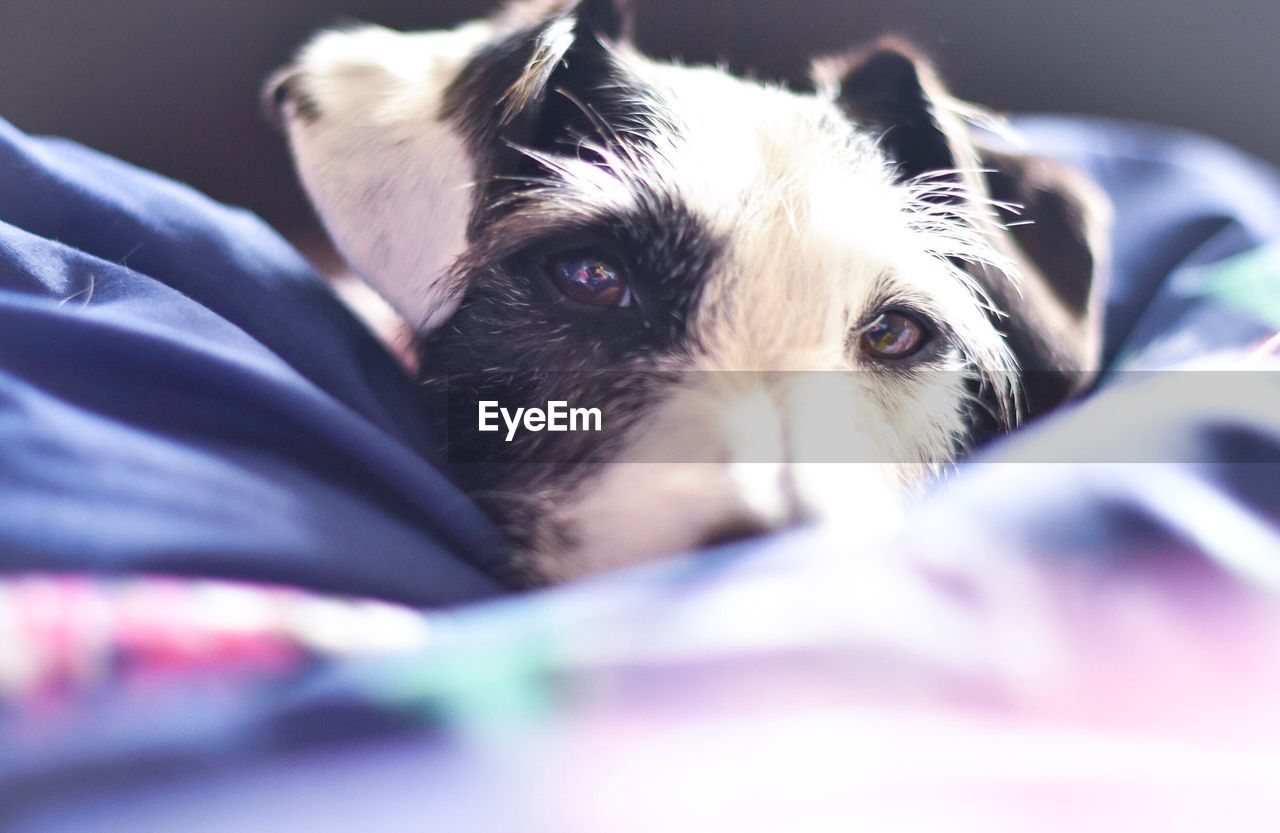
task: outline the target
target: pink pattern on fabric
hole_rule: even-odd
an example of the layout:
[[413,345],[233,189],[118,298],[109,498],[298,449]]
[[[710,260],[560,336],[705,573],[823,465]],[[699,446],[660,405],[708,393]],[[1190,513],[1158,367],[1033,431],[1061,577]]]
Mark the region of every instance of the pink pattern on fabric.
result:
[[291,674],[315,658],[326,655],[376,652],[382,644],[393,649],[420,645],[426,622],[410,611],[375,602],[335,599],[294,589],[217,581],[150,577],[122,579],[59,575],[31,575],[0,579],[0,697],[11,700],[51,702],[110,683],[136,691],[195,676],[212,676],[222,680]]

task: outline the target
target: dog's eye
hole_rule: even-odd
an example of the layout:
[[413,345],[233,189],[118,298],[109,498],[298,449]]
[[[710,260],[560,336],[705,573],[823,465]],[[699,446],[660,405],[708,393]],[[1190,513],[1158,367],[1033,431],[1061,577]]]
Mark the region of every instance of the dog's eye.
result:
[[569,298],[580,303],[601,306],[627,306],[630,300],[630,290],[623,270],[614,262],[598,256],[583,254],[562,257],[552,261],[549,267],[551,278],[558,288]]
[[877,358],[890,359],[904,359],[916,353],[930,340],[930,331],[917,317],[901,311],[890,310],[883,312],[868,326],[862,331],[860,342],[864,351]]

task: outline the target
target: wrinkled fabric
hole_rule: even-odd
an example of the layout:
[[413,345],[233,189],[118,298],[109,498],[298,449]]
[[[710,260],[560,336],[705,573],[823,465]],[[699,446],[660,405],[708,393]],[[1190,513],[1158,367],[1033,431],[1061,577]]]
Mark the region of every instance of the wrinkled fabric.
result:
[[64,141],[29,138],[0,124],[0,570],[137,571],[251,578],[430,604],[458,603],[494,594],[502,588],[488,574],[498,539],[483,517],[429,462],[440,450],[422,424],[411,384],[378,343],[355,321],[303,259],[258,219],[150,174]]
[[[19,224],[5,207],[0,393],[4,393],[0,520],[8,571],[90,570],[90,578],[0,580],[0,690],[13,693],[0,713],[0,824],[12,831],[246,830],[652,831],[889,829],[907,831],[1270,830],[1280,812],[1273,748],[1280,737],[1280,341],[1280,182],[1272,169],[1210,141],[1172,131],[1088,119],[1020,119],[1031,147],[1085,168],[1117,204],[1106,326],[1109,372],[1095,393],[992,447],[936,488],[900,529],[872,537],[839,521],[522,597],[430,613],[341,602],[294,589],[104,580],[100,573],[147,570],[256,579],[423,605],[486,595],[481,523],[438,474],[403,378],[298,260],[255,221],[77,148],[4,134],[38,203],[44,175],[72,194],[100,193],[102,178],[125,177],[136,192],[119,193],[78,233],[53,199]],[[117,211],[157,236],[145,270],[103,222]],[[90,624],[123,609],[147,627],[113,627],[105,645]],[[193,267],[184,240],[213,238]],[[429,567],[405,573],[412,550]],[[103,278],[85,304],[87,274]],[[245,257],[256,239],[271,257]]]

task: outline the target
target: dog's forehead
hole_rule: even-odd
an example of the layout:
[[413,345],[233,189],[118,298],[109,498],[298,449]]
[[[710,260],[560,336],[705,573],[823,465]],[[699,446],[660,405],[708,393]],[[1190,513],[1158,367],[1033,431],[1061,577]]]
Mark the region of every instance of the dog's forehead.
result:
[[887,166],[874,137],[849,121],[833,102],[814,94],[805,94],[731,75],[723,70],[658,62],[623,54],[620,59],[629,74],[641,80],[674,132],[669,158],[686,199],[697,199],[708,216],[726,223],[748,216],[782,213],[792,226],[819,223],[834,216],[848,216],[862,205],[897,201]]
[[815,330],[812,315],[801,326],[812,332],[826,331],[837,339],[847,323],[844,314],[856,311],[889,281],[904,290],[933,291],[946,277],[913,226],[910,191],[897,183],[874,135],[851,122],[830,100],[740,78],[717,69],[688,67],[620,56],[630,76],[641,80],[672,131],[664,140],[661,163],[671,167],[663,179],[677,190],[679,200],[726,242],[725,257],[702,291],[704,310],[749,304],[762,315],[772,315],[768,329],[777,334],[781,321],[768,308],[804,297],[802,308],[831,317],[831,326]]
[[[890,166],[873,132],[857,127],[831,98],[743,78],[724,70],[651,59],[626,44],[606,45],[596,60],[556,62],[528,46],[531,37],[540,44],[543,36],[520,32],[485,49],[449,93],[454,116],[470,135],[484,137],[474,145],[479,160],[489,159],[490,148],[524,148],[540,168],[519,170],[519,176],[555,183],[554,187],[525,190],[542,217],[568,219],[579,209],[598,214],[652,206],[654,194],[698,219],[712,237],[733,243],[735,254],[749,261],[786,252],[793,260],[799,248],[826,261],[874,260],[887,269],[895,256],[907,251],[906,193],[895,184]],[[548,111],[533,130],[494,141],[490,131],[496,114],[512,119],[517,100],[522,107],[541,100]],[[493,180],[500,190],[512,181],[509,170],[497,170]],[[822,272],[841,272],[840,262],[823,263]],[[596,152],[584,155],[571,146],[580,141]],[[552,64],[564,67],[564,77],[545,67]],[[491,195],[482,194],[481,208],[489,206]],[[594,156],[605,164],[583,163]]]

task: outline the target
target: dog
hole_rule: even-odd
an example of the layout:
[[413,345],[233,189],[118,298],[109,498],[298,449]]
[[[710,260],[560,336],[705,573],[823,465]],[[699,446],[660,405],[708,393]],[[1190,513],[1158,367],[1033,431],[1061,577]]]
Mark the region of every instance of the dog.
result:
[[[891,39],[813,64],[813,89],[801,91],[735,77],[722,70],[651,60],[631,45],[629,14],[612,0],[524,1],[452,30],[408,34],[370,25],[320,33],[267,85],[266,100],[285,131],[302,184],[344,258],[412,326],[424,392],[443,393],[445,404],[427,408],[446,433],[453,475],[508,534],[513,581],[551,583],[667,554],[705,547],[826,516],[855,520],[864,530],[894,523],[916,495],[970,450],[1085,391],[1096,374],[1100,350],[1099,300],[1107,208],[1095,185],[1063,166],[1019,151],[973,123],[982,112],[949,96],[932,66],[907,44]],[[555,431],[555,404],[574,406],[591,425]]]

